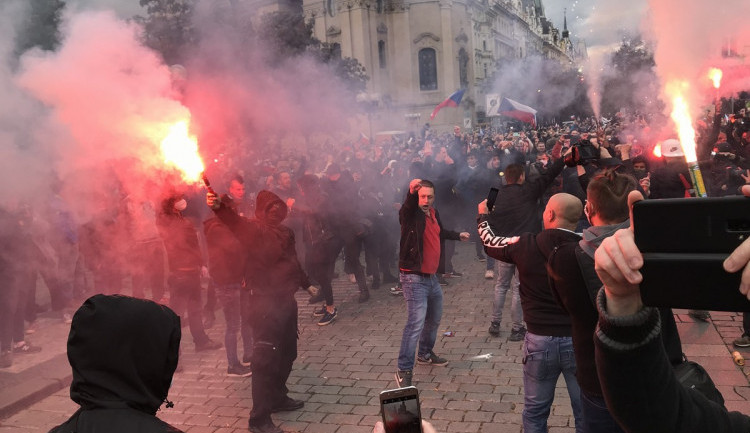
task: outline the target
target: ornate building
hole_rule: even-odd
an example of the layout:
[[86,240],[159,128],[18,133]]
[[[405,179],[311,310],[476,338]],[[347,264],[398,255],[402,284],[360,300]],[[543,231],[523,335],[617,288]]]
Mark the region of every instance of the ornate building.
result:
[[304,18],[314,20],[314,34],[318,39],[338,45],[342,56],[355,58],[364,65],[369,76],[368,91],[360,99],[375,108],[371,117],[375,129],[414,129],[426,122],[435,106],[460,88],[467,89],[460,109],[448,109],[440,112],[432,124],[446,126],[457,124],[467,125],[476,121],[476,112],[484,110],[484,96],[480,92],[482,82],[492,76],[498,61],[503,58],[521,58],[532,55],[538,55],[572,65],[577,55],[565,29],[561,34],[544,15],[541,0],[303,0]]

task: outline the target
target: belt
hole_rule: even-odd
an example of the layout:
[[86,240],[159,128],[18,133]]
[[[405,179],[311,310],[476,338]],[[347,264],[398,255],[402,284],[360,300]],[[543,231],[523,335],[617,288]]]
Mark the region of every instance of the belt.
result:
[[425,278],[429,278],[435,274],[431,274],[423,273],[418,271],[406,270],[400,270],[401,273],[406,274],[410,274],[417,275],[421,276]]

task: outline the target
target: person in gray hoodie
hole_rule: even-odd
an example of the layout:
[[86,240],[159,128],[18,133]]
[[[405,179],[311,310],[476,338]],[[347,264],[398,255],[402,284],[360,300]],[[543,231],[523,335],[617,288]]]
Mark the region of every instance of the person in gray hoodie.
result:
[[[619,432],[623,431],[608,411],[597,374],[594,352],[593,334],[599,317],[595,301],[596,295],[602,285],[594,269],[594,253],[602,242],[620,229],[630,227],[627,194],[637,188],[637,181],[631,176],[618,173],[613,170],[606,170],[593,178],[588,185],[584,212],[592,226],[583,232],[583,238],[576,242],[560,242],[543,233],[537,237],[541,249],[546,258],[553,294],[562,307],[571,316],[574,350],[577,370],[576,377],[580,386],[584,432]],[[670,361],[674,366],[682,361],[682,352],[680,338],[670,309],[662,309],[662,341]]]

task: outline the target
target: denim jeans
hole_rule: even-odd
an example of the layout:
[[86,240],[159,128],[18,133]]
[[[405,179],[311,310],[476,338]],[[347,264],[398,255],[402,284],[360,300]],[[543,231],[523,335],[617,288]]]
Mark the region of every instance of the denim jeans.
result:
[[419,355],[425,355],[434,349],[443,309],[443,294],[437,278],[434,274],[428,277],[415,274],[406,274],[402,272],[400,278],[403,294],[407,304],[407,320],[404,328],[398,360],[398,370],[412,370],[415,363],[415,351],[418,345]]
[[518,272],[515,265],[497,260],[495,264],[496,277],[496,281],[494,289],[494,298],[492,320],[490,321],[500,323],[502,319],[503,310],[507,294],[510,288],[511,294],[511,311],[512,329],[516,330],[523,327],[523,317],[520,300]]
[[577,433],[583,433],[580,394],[580,389],[575,377],[576,367],[573,349],[572,337],[556,337],[539,335],[527,332],[524,341],[523,375],[524,387],[524,407],[522,415],[523,431],[527,433],[547,433],[547,422],[555,395],[556,384],[560,373],[564,377],[569,395]]
[[583,423],[583,433],[625,433],[614,419],[609,411],[603,398],[598,396],[588,395],[582,391],[581,396]]
[[249,359],[252,354],[252,333],[247,318],[247,313],[246,309],[249,295],[242,289],[241,284],[231,284],[227,285],[218,285],[215,289],[216,295],[224,313],[226,324],[224,343],[229,367],[236,366],[241,362],[238,357],[237,342],[238,333],[242,335],[244,357]]

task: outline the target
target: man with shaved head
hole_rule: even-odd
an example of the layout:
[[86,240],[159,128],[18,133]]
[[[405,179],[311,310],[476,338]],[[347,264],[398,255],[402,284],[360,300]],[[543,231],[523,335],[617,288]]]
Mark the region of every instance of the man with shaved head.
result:
[[[547,432],[547,422],[555,393],[556,382],[561,373],[565,379],[578,432],[582,432],[580,397],[580,390],[575,376],[576,366],[573,349],[571,321],[569,316],[557,303],[549,286],[545,257],[540,250],[536,234],[528,232],[514,237],[497,236],[487,221],[488,211],[485,200],[479,206],[479,233],[487,254],[495,259],[516,265],[519,277],[521,305],[528,330],[524,337],[523,377],[524,383],[524,407],[522,418],[524,432],[531,433]],[[583,205],[577,197],[563,192],[551,197],[543,213],[544,234],[549,237],[558,238],[560,242],[576,241],[580,238],[574,231],[583,210]]]

